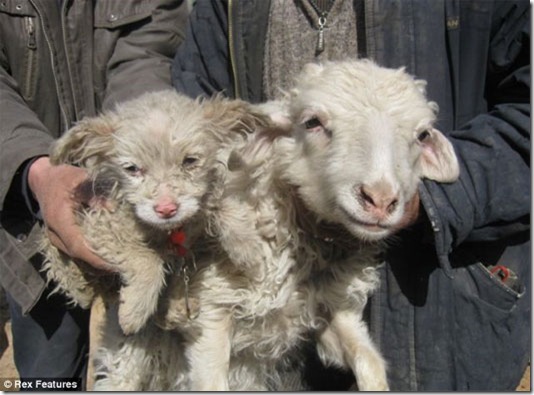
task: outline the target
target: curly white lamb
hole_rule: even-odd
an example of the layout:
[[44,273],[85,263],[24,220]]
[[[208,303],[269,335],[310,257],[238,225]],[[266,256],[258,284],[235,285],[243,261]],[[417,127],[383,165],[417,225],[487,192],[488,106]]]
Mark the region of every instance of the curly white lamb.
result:
[[[425,98],[425,82],[416,80],[404,71],[382,68],[369,61],[345,61],[306,66],[292,91],[280,102],[259,106],[275,120],[277,128],[260,128],[244,148],[236,149],[230,158],[222,195],[207,215],[209,233],[217,243],[207,247],[195,243],[185,265],[189,273],[172,275],[161,299],[155,319],[156,325],[146,326],[142,343],[125,345],[114,334],[115,349],[110,341],[100,354],[100,371],[105,379],[97,381],[97,389],[122,388],[117,384],[109,385],[108,376],[121,377],[123,383],[136,382],[138,390],[302,390],[300,375],[287,377],[284,370],[302,362],[301,346],[311,338],[315,338],[322,362],[353,370],[360,390],[388,390],[385,363],[371,339],[362,315],[368,296],[378,284],[376,267],[383,240],[401,227],[405,207],[414,195],[422,177],[442,182],[453,182],[458,176],[458,164],[452,146],[442,134],[432,127],[437,107]],[[192,315],[184,314],[184,300],[194,301],[199,309]]]
[[[185,290],[182,280],[176,277],[162,299],[163,307],[157,319],[162,327],[176,330],[184,339],[184,349],[187,365],[178,367],[175,382],[166,389],[205,390],[289,390],[302,388],[288,383],[280,372],[300,358],[299,347],[311,336],[316,339],[320,358],[326,364],[351,369],[361,390],[387,390],[386,365],[370,336],[362,316],[369,294],[377,287],[378,279],[375,269],[384,240],[402,227],[405,208],[414,196],[421,178],[453,183],[458,177],[459,167],[452,145],[433,125],[438,106],[426,99],[425,82],[413,78],[402,69],[395,70],[381,67],[368,60],[312,64],[306,66],[287,97],[280,102],[262,106],[284,130],[262,130],[244,150],[234,152],[229,164],[230,169],[219,207],[210,218],[210,227],[226,257],[220,253],[207,264],[200,264]],[[179,302],[185,294],[199,302],[199,311],[196,317],[185,319]]]
[[56,142],[50,159],[55,164],[74,164],[88,169],[90,180],[80,186],[78,192],[93,200],[94,204],[79,209],[77,218],[87,241],[96,254],[117,267],[121,285],[113,287],[114,281],[108,277],[96,276],[81,262],[76,262],[52,245],[45,232],[42,242],[42,251],[45,256],[44,270],[59,292],[63,292],[76,304],[86,309],[90,306],[96,293],[102,293],[108,302],[119,298],[118,317],[122,331],[126,334],[133,334],[141,330],[156,310],[158,301],[169,272],[180,269],[188,247],[196,237],[203,234],[203,213],[207,211],[224,179],[227,159],[232,145],[244,143],[247,135],[258,120],[246,103],[218,98],[197,102],[171,90],[145,94],[97,117],[84,119]]

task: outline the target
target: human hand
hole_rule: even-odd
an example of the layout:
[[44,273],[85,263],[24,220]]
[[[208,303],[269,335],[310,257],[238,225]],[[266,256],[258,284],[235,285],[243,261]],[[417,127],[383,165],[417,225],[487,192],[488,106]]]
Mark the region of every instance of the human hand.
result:
[[418,190],[411,199],[405,204],[404,209],[404,214],[400,221],[395,227],[398,232],[400,230],[415,224],[419,216],[420,208],[420,200]]
[[84,202],[78,201],[74,192],[76,187],[83,181],[87,179],[87,172],[83,169],[68,165],[53,166],[47,157],[43,157],[36,160],[30,167],[28,175],[28,184],[35,198],[39,204],[42,216],[46,226],[46,230],[53,245],[74,259],[83,261],[102,274],[111,274],[118,271],[113,266],[107,263],[91,251],[88,247],[80,229],[75,220],[75,208]]

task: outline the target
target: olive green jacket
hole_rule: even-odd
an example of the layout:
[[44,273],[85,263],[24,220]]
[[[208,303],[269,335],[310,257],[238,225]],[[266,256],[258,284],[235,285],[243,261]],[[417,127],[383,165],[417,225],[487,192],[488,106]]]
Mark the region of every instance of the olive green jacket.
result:
[[39,266],[38,258],[29,260],[36,252],[36,239],[39,231],[37,222],[25,205],[20,190],[20,170],[30,158],[46,155],[52,142],[76,122],[86,116],[92,116],[118,102],[134,97],[143,92],[171,88],[170,65],[176,49],[183,39],[185,22],[188,11],[186,2],[182,0],[83,0],[68,1],[48,0],[1,0],[0,5],[0,262],[0,283],[20,304],[24,312],[28,312],[43,292],[45,284],[38,272]]

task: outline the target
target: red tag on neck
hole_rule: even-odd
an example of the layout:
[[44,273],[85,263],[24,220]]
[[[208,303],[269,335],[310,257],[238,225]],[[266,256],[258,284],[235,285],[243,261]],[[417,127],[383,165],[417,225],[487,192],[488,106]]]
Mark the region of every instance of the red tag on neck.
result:
[[175,248],[176,254],[182,257],[183,257],[187,254],[187,250],[184,244],[186,240],[186,236],[185,232],[181,229],[173,231],[172,231],[170,235],[169,234],[169,239],[171,243]]

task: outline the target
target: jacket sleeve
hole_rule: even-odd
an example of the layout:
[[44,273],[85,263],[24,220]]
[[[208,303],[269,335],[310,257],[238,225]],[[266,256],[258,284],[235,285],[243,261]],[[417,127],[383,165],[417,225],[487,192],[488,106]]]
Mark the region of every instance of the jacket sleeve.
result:
[[0,211],[3,210],[6,196],[16,173],[22,168],[22,164],[33,157],[47,155],[53,139],[37,116],[26,104],[21,96],[16,82],[7,71],[7,64],[6,54],[1,50],[0,55],[0,138]]
[[125,31],[118,40],[113,54],[110,58],[107,67],[107,80],[105,96],[102,105],[103,109],[113,108],[116,103],[132,98],[144,92],[168,89],[172,88],[170,73],[171,63],[177,49],[184,37],[183,27],[186,23],[188,11],[186,0],[147,0],[149,6],[153,8],[150,18],[143,22],[139,22],[140,26]]
[[494,241],[528,232],[530,228],[530,195],[531,183],[530,160],[530,7],[527,1],[523,3],[501,2],[495,10],[487,70],[486,90],[489,112],[477,116],[460,129],[449,135],[460,161],[461,171],[459,182],[451,184],[440,184],[426,181],[421,191],[421,198],[434,228],[438,255],[444,257],[455,247],[464,242]]
[[228,44],[228,22],[226,2],[217,0],[198,0],[189,17],[186,38],[178,50],[174,59],[172,67],[173,84],[178,91],[193,97],[205,95],[210,96],[217,92],[223,92],[229,96],[233,96],[233,90],[231,80],[230,62]]

